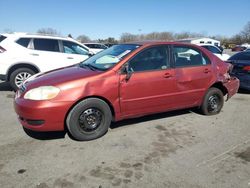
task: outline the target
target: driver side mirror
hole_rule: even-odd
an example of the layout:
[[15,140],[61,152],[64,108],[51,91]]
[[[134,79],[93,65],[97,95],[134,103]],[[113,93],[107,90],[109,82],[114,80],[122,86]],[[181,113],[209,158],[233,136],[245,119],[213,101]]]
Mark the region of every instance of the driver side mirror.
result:
[[89,57],[93,56],[94,54],[95,56],[95,53],[91,51],[89,51],[88,54]]
[[121,72],[122,74],[126,74],[125,80],[127,81],[131,78],[133,71],[130,69],[128,64],[126,64],[122,67]]

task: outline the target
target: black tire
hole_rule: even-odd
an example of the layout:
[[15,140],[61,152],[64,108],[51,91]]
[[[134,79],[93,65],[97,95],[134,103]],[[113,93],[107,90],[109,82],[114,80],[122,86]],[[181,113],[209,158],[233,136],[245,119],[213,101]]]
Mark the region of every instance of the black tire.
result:
[[221,90],[217,88],[212,88],[214,87],[210,88],[209,89],[206,94],[204,98],[200,109],[202,114],[207,115],[213,115],[218,114],[221,110],[224,104],[224,98],[223,94]]
[[[32,70],[28,68],[19,68],[17,69],[11,73],[9,83],[10,81],[10,84],[14,91],[17,91],[19,87],[24,80],[25,80],[29,77],[35,74],[36,73]],[[23,75],[23,79],[21,80],[22,79],[17,80],[19,77],[20,79],[22,74]],[[16,83],[20,83],[20,85],[19,85]]]
[[68,129],[68,131],[73,138],[80,141],[86,141],[96,139],[104,135],[108,130],[111,123],[112,115],[110,108],[107,103],[100,99],[94,98],[90,98],[82,101],[75,105],[69,113],[66,120],[66,124]]

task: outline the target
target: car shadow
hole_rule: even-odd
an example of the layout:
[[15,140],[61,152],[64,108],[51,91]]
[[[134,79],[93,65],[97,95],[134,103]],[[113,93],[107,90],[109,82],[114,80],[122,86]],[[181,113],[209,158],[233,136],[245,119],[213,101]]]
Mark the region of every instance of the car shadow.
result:
[[160,119],[172,117],[186,114],[191,113],[195,113],[200,114],[197,109],[198,108],[191,108],[189,109],[179,110],[167,112],[161,113],[150,115],[140,117],[136,118],[123,120],[118,122],[113,122],[110,127],[112,129],[121,127],[134,124],[150,121],[158,119]]
[[0,82],[0,91],[13,91],[13,90],[8,82]]
[[66,132],[67,131],[62,131],[46,132],[38,132],[27,129],[23,127],[24,132],[29,136],[35,139],[40,140],[48,140],[61,139],[65,138]]
[[[137,118],[129,119],[111,123],[111,124],[110,128],[113,129],[121,127],[139,123],[160,119],[176,116],[182,115],[190,113],[198,113],[197,109],[193,108],[192,109],[178,110],[169,112],[161,113],[150,115],[145,116]],[[60,139],[64,139],[67,132],[68,131],[49,132],[38,132],[27,129],[23,127],[24,132],[29,136],[35,139],[40,140],[49,140]],[[73,140],[77,141],[69,134],[67,135]]]

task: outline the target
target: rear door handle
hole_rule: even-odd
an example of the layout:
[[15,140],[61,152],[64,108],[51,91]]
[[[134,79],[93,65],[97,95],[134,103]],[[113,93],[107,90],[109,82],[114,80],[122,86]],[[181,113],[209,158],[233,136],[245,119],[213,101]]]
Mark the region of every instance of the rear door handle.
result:
[[67,59],[75,59],[72,57],[67,57]]
[[208,69],[204,69],[203,71],[204,73],[208,73],[212,71]]
[[39,56],[39,54],[33,53],[32,53],[29,55],[35,56]]
[[165,78],[169,78],[173,76],[169,73],[165,73],[163,77]]

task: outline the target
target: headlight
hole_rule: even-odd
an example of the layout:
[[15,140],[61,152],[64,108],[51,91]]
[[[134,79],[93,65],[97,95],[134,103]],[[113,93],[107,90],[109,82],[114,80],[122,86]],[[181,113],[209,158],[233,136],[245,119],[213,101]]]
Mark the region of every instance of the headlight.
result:
[[59,88],[52,86],[43,86],[33,89],[29,90],[24,96],[24,99],[37,100],[49,100],[54,98],[59,94],[60,90]]

